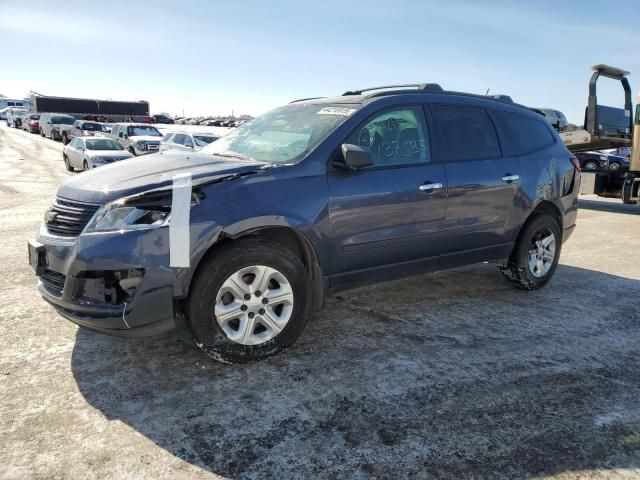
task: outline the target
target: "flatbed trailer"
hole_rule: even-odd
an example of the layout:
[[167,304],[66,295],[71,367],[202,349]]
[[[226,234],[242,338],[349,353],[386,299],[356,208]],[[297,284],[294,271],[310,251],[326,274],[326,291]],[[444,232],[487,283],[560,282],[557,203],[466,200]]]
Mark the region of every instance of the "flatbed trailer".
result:
[[[640,105],[636,105],[636,111],[634,117],[631,88],[627,78],[629,72],[611,66],[599,64],[593,67],[593,73],[589,83],[589,96],[585,116],[584,128],[560,133],[561,138],[571,152],[580,152],[628,147],[633,147],[628,172],[582,172],[581,194],[594,194],[604,197],[621,198],[625,204],[640,204]],[[623,109],[599,105],[597,99],[597,82],[600,77],[605,77],[620,81],[625,93],[625,104]],[[637,102],[640,104],[640,94]]]

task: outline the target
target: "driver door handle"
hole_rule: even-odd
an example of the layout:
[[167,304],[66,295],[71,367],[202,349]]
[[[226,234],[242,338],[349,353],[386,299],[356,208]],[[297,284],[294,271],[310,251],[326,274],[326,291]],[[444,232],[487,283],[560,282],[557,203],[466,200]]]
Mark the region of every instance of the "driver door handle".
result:
[[506,182],[511,182],[519,180],[519,175],[510,175],[510,174],[502,177],[502,180]]
[[441,183],[427,183],[420,185],[418,188],[419,190],[424,192],[443,188],[443,184]]

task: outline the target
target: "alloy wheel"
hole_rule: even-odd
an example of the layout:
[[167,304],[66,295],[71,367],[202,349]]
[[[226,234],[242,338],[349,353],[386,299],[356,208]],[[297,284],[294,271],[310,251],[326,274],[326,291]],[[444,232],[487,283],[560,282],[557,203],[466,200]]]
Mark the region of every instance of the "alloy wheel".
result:
[[547,274],[553,265],[556,253],[556,238],[552,231],[548,230],[538,232],[533,236],[531,246],[528,253],[528,264],[530,272],[534,277],[541,278]]
[[234,342],[244,345],[257,345],[268,341],[275,337],[285,328],[291,317],[293,311],[294,297],[292,287],[284,275],[276,269],[261,265],[256,265],[243,268],[227,278],[218,291],[214,311],[216,321],[228,338]]

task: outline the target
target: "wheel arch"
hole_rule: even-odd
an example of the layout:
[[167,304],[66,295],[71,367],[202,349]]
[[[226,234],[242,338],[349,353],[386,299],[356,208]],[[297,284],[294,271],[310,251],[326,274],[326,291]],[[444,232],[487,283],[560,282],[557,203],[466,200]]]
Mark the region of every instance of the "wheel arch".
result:
[[564,225],[562,213],[560,209],[553,201],[546,199],[541,199],[531,211],[525,221],[521,225],[516,238],[516,245],[519,240],[522,232],[527,224],[531,222],[537,215],[546,214],[552,216],[558,223],[561,233],[564,233]]
[[315,247],[305,234],[293,226],[276,223],[277,224],[265,224],[242,229],[233,227],[222,229],[214,241],[200,257],[193,269],[185,289],[186,294],[190,294],[191,284],[204,260],[229,245],[246,238],[261,238],[278,243],[289,249],[300,259],[310,275],[312,291],[312,307],[317,310],[321,308],[324,300],[325,289],[323,273]]

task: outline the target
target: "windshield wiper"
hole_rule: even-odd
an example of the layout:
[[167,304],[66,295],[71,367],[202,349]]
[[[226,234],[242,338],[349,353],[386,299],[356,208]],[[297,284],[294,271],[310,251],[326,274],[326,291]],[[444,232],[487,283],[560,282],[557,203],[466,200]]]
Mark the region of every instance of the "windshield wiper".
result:
[[221,156],[223,157],[238,158],[245,161],[251,162],[255,162],[258,161],[245,155],[234,152],[225,152],[223,153],[213,153],[213,155]]

